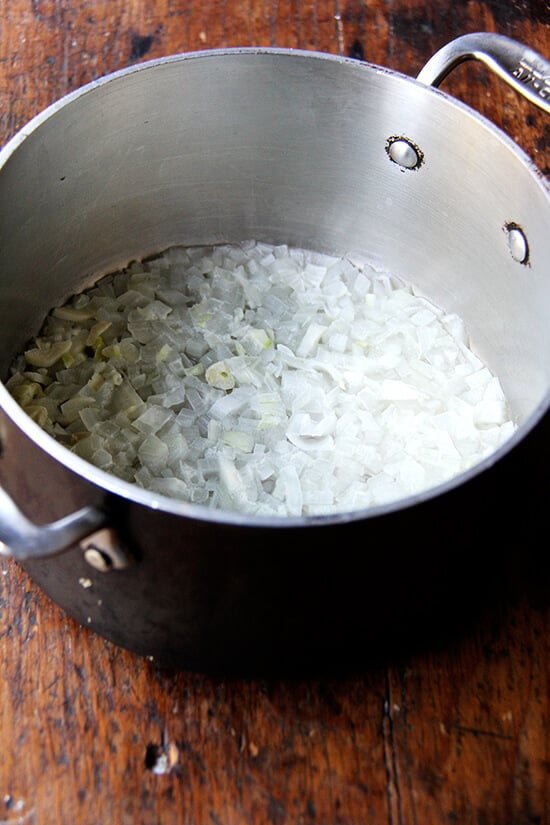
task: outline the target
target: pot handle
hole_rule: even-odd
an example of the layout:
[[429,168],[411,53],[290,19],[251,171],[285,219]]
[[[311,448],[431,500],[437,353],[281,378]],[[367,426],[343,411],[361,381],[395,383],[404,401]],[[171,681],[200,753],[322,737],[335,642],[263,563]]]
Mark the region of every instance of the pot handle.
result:
[[73,544],[95,533],[106,525],[106,514],[99,508],[88,506],[47,525],[36,525],[27,519],[7,493],[0,486],[0,555],[9,556],[19,561],[44,558],[56,555],[67,549]]
[[534,50],[506,36],[489,32],[480,32],[463,35],[451,41],[439,50],[431,57],[417,76],[417,80],[426,85],[438,86],[442,81],[458,64],[470,59],[477,59],[485,64],[523,96],[546,112],[550,114],[550,62]]

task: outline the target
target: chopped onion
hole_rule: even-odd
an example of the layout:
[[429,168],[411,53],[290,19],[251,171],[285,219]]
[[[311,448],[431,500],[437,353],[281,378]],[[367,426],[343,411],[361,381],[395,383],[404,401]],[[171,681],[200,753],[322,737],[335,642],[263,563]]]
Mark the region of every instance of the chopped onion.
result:
[[469,347],[463,321],[455,314],[447,314],[390,275],[344,259],[303,250],[249,241],[244,244],[170,249],[157,258],[131,264],[50,313],[35,343],[14,361],[7,389],[35,421],[79,456],[120,477],[160,494],[207,506],[285,517],[340,512],[387,503],[425,490],[465,470],[499,447],[515,431],[499,381]]

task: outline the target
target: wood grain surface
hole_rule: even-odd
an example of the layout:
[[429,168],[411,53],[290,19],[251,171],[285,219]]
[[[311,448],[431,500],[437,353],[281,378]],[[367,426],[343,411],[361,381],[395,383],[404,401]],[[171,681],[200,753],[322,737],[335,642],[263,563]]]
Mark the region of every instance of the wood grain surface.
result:
[[[388,650],[384,661],[371,662],[362,650],[354,672],[241,679],[185,672],[171,673],[117,648],[68,619],[9,559],[0,564],[0,825],[134,825],[250,825],[304,823],[328,825],[536,825],[550,822],[550,567],[545,536],[541,535],[541,560],[532,548],[504,548],[479,609],[466,620],[458,614],[452,628],[399,652]],[[550,57],[550,5],[526,0],[302,0],[120,0],[0,0],[0,140],[2,144],[42,108],[83,83],[131,63],[171,53],[211,47],[264,44],[342,53],[415,75],[436,48],[456,35],[477,30],[497,31],[527,42]],[[548,175],[550,122],[479,65],[461,65],[443,87],[503,126]],[[392,608],[391,576],[386,582],[389,612]]]

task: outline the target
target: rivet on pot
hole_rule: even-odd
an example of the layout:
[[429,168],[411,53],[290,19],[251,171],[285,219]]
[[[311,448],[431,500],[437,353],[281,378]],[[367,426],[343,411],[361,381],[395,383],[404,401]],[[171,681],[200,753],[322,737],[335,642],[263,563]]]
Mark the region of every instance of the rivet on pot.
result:
[[401,136],[402,137],[393,136],[388,139],[386,146],[386,150],[389,157],[393,162],[405,169],[413,170],[419,168],[423,162],[423,154],[417,145],[408,138]]
[[521,264],[527,264],[529,260],[529,247],[527,239],[524,232],[521,227],[514,223],[509,223],[504,227],[507,233],[509,250],[514,260]]
[[84,558],[89,565],[100,572],[104,572],[108,570],[113,566],[111,561],[107,554],[101,552],[99,549],[90,547],[84,551]]
[[130,563],[130,559],[126,552],[120,545],[116,532],[109,528],[103,528],[85,539],[79,544],[83,552],[84,558],[89,565],[100,572],[106,572],[112,569],[125,569]]

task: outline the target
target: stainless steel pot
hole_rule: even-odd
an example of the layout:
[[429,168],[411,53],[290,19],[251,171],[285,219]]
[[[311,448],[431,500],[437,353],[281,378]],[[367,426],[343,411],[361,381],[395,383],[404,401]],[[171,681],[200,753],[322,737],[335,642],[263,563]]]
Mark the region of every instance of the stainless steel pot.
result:
[[459,60],[480,58],[535,103],[550,112],[550,66],[541,56],[502,36],[477,33],[457,39],[431,59],[416,80],[373,65],[318,53],[258,48],[177,55],[135,66],[98,80],[65,97],[30,122],[0,153],[0,370],[5,377],[12,358],[38,330],[47,311],[101,275],[174,244],[214,243],[252,238],[360,257],[402,276],[435,303],[463,317],[477,352],[500,378],[520,427],[508,444],[468,472],[435,489],[385,507],[334,516],[278,519],[210,510],[151,494],[92,467],[55,442],[27,417],[1,385],[0,550],[20,561],[43,590],[80,622],[126,648],[177,666],[207,668],[335,655],[348,644],[368,646],[390,626],[398,637],[415,614],[433,618],[432,606],[445,600],[461,569],[492,554],[478,523],[497,542],[534,542],[546,507],[550,384],[550,193],[546,181],[517,145],[478,114],[434,87]]

